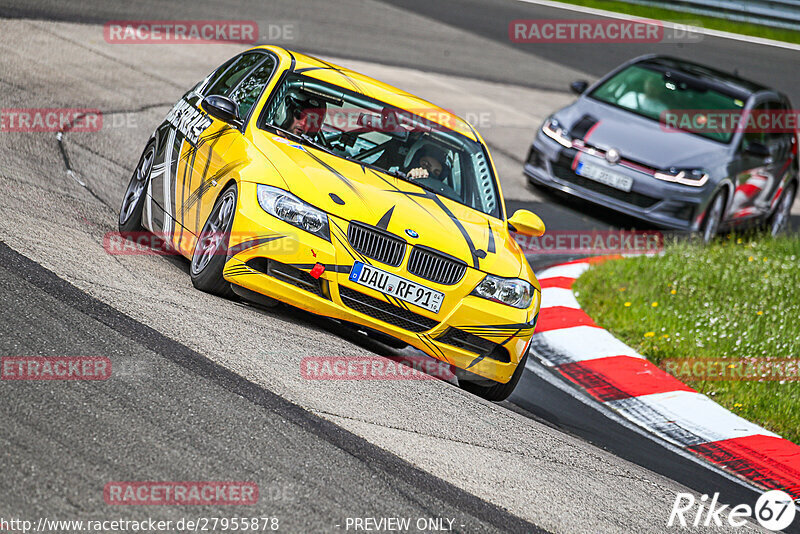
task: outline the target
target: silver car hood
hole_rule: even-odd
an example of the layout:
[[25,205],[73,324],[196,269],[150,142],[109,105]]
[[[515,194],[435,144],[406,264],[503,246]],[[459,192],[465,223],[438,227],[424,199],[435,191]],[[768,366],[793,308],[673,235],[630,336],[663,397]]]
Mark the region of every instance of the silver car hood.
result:
[[728,157],[730,146],[687,132],[668,130],[660,123],[610,105],[584,97],[573,104],[561,110],[554,115],[557,120],[571,131],[576,124],[587,116],[598,123],[591,130],[587,143],[604,150],[617,148],[623,158],[630,159],[660,169],[669,169],[670,167],[701,168],[713,166]]

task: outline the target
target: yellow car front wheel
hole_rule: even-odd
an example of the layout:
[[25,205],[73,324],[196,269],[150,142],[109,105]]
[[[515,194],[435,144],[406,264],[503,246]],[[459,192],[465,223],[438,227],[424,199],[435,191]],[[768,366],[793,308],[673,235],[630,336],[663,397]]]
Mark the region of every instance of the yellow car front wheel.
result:
[[486,382],[493,382],[488,380],[483,380],[479,382],[475,382],[467,380],[462,380],[459,376],[459,385],[462,389],[487,400],[495,402],[499,402],[508,398],[514,390],[524,371],[528,355],[527,351],[518,364],[510,380],[506,384],[497,382],[486,384]]
[[234,295],[229,282],[223,278],[223,269],[226,261],[229,241],[237,204],[237,186],[233,184],[226,188],[217,200],[202,230],[195,246],[191,262],[190,275],[194,287],[202,291],[221,296],[230,297]]

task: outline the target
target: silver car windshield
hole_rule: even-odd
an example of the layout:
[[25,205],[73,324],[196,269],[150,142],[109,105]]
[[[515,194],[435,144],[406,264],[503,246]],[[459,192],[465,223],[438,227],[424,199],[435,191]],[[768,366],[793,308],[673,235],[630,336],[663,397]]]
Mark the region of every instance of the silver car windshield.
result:
[[[711,127],[710,122],[705,128],[703,121],[720,112],[731,121],[740,117],[744,106],[743,101],[710,88],[690,84],[666,78],[661,71],[634,65],[617,73],[594,90],[589,96],[659,122],[724,143],[730,142],[733,132],[732,128]],[[691,119],[687,121],[674,120],[674,117]]]

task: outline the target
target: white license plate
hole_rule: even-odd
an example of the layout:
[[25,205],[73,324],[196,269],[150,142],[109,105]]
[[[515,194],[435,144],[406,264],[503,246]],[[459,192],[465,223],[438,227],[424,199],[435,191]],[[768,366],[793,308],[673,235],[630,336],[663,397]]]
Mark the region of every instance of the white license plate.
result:
[[405,301],[435,313],[439,312],[444,297],[443,293],[426,287],[393,274],[360,262],[355,262],[348,277],[351,281]]
[[579,162],[576,168],[576,174],[592,180],[626,192],[630,192],[633,183],[633,179],[622,174],[608,170],[590,163],[583,162]]

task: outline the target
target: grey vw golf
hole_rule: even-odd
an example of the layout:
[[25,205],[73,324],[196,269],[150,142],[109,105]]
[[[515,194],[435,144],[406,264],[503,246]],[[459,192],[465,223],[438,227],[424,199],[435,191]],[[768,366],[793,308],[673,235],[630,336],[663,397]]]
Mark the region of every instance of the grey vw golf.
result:
[[565,192],[647,221],[663,228],[701,232],[707,242],[720,230],[745,225],[766,224],[773,234],[785,229],[798,186],[797,135],[795,128],[749,127],[747,119],[761,112],[786,117],[793,115],[787,96],[739,77],[687,61],[649,54],[629,61],[590,86],[584,81],[573,82],[572,90],[580,95],[577,101],[551,115],[538,131],[523,168],[530,182]]

